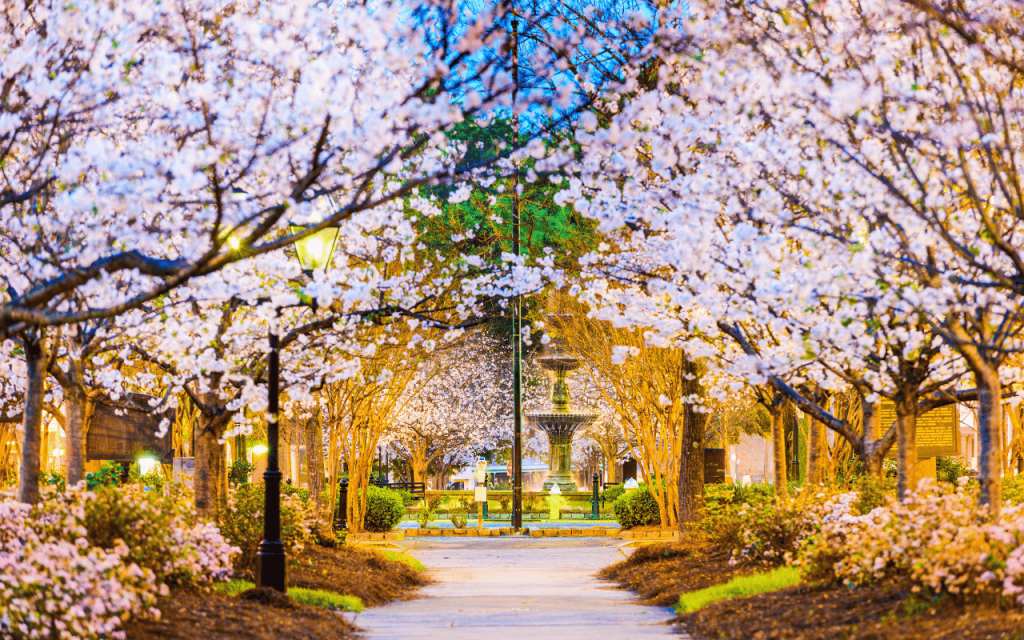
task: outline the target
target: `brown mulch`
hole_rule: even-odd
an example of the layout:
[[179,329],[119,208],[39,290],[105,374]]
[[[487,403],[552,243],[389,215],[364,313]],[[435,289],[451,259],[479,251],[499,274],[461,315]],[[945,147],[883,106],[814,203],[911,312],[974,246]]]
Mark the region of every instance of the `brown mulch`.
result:
[[676,618],[680,629],[701,640],[1024,640],[1024,612],[942,601],[932,602],[909,596],[906,592],[884,587],[855,589],[832,586],[802,585],[767,594],[721,601]]
[[[946,599],[931,602],[894,588],[887,587],[852,589],[836,586],[801,585],[772,593],[717,602],[676,619],[678,630],[689,634],[696,640],[1024,640],[1024,610],[958,604]],[[599,575],[637,593],[644,605],[675,606],[680,594],[727,582],[735,576],[750,573],[752,569],[728,565],[728,555],[698,541],[640,547],[626,560],[604,569]]]
[[157,606],[162,614],[159,620],[130,619],[123,627],[127,640],[237,640],[255,638],[263,640],[344,640],[357,637],[356,628],[345,621],[341,615],[325,609],[299,604],[278,593],[262,594],[264,590],[252,590],[235,598],[215,592],[197,592],[177,591],[162,599]]
[[[255,637],[264,640],[346,640],[357,637],[357,629],[345,621],[339,613],[297,603],[286,596],[271,589],[251,589],[234,598],[218,592],[175,591],[158,602],[161,620],[129,620],[124,627],[128,640],[248,640]],[[288,585],[328,591],[359,597],[366,606],[377,606],[397,599],[404,600],[413,598],[417,589],[430,582],[406,564],[388,560],[374,551],[348,546],[332,548],[309,546],[301,552],[288,556]]]
[[387,560],[377,552],[348,545],[332,548],[310,546],[297,554],[288,558],[288,584],[291,586],[330,591],[359,597],[367,607],[378,606],[396,600],[407,600],[413,598],[420,587],[431,581],[404,563]]
[[643,604],[663,606],[672,606],[678,603],[680,593],[701,589],[728,581],[733,577],[750,571],[742,567],[728,565],[728,555],[703,544],[686,542],[649,545],[637,548],[628,559],[600,571],[599,577],[618,583],[623,588],[637,592]]

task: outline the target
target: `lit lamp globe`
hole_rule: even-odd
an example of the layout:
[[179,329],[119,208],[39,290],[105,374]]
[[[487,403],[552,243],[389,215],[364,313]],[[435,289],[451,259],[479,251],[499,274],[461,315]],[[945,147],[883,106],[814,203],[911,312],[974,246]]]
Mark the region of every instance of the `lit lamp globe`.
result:
[[[304,272],[309,273],[329,266],[337,241],[340,229],[336,226],[329,226],[295,242],[296,255]],[[289,225],[289,232],[294,235],[319,224],[323,219],[319,212],[314,215],[309,225]],[[322,197],[315,200],[314,207],[325,208],[332,212],[334,208],[333,201],[328,197]]]

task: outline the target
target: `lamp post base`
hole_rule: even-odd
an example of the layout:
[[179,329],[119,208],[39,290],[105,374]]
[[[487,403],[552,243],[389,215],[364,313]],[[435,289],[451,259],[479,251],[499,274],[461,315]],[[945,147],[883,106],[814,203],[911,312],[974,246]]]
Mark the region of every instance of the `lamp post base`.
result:
[[257,588],[268,587],[283,593],[287,593],[286,580],[286,557],[282,542],[274,542],[262,541],[257,553],[256,574],[256,584]]

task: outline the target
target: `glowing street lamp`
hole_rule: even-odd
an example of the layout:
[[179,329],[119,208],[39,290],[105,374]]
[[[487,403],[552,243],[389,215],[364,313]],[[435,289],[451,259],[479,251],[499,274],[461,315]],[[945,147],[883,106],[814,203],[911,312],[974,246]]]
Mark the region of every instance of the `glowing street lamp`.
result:
[[[328,226],[294,243],[297,257],[304,272],[309,274],[317,270],[327,268],[330,264],[336,245],[340,230],[338,226]],[[300,233],[306,229],[320,224],[323,219],[318,212],[308,226],[294,225],[289,225],[289,232],[294,235]],[[328,195],[315,201],[314,206],[328,206],[332,211],[334,207],[333,201]]]
[[[281,534],[280,488],[283,475],[279,468],[279,342],[277,334],[270,330],[268,337],[270,349],[268,372],[268,410],[267,447],[258,446],[253,448],[253,454],[260,453],[261,447],[267,454],[267,465],[264,474],[265,491],[264,520],[264,539],[260,544],[257,554],[256,587],[268,587],[286,593],[286,559]],[[314,271],[329,267],[339,233],[338,227],[327,227],[295,242],[296,255],[304,272],[310,274]],[[325,205],[333,209],[333,202],[327,197],[317,200],[314,206]],[[293,234],[301,233],[306,227],[291,224],[289,231]],[[315,299],[308,303],[315,309]]]

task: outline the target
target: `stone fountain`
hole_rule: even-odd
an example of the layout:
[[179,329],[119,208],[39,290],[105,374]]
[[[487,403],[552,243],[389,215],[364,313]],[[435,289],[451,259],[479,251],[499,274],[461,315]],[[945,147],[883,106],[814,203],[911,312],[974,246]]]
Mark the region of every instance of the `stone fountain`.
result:
[[538,413],[524,414],[529,425],[547,433],[549,441],[549,474],[543,484],[544,490],[550,491],[552,486],[557,484],[560,491],[576,491],[578,487],[571,474],[571,452],[572,438],[576,431],[593,423],[599,417],[594,414],[581,414],[571,413],[569,407],[569,396],[566,374],[580,367],[580,362],[565,352],[561,345],[556,341],[549,344],[543,355],[535,359],[539,366],[548,371],[553,380],[551,396],[552,411],[548,413]]

